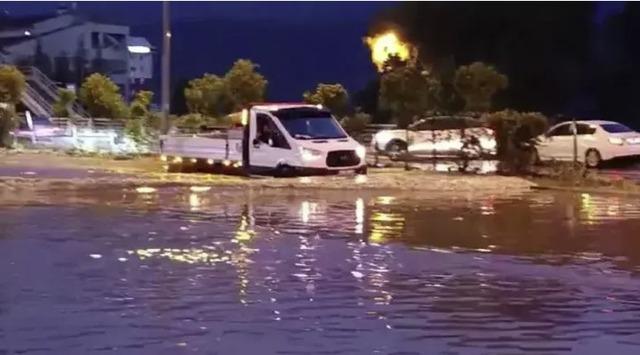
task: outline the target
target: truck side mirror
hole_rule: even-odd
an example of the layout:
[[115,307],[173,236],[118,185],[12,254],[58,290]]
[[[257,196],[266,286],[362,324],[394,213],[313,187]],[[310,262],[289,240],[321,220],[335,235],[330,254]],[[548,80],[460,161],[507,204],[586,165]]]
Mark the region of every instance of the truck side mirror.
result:
[[255,148],[259,148],[260,144],[260,142],[257,138],[253,140],[252,143]]

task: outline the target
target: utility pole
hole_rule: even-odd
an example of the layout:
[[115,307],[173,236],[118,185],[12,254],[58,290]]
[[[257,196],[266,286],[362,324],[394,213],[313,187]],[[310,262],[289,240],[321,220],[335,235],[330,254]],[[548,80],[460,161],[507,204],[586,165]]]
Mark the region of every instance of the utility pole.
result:
[[576,169],[578,165],[577,160],[578,162],[577,155],[577,128],[576,121],[575,117],[572,118],[573,136],[573,165],[574,169]]
[[166,133],[169,128],[170,98],[170,62],[171,42],[170,19],[169,2],[165,0],[162,5],[163,33],[162,61],[161,88],[162,122],[161,127],[162,133]]

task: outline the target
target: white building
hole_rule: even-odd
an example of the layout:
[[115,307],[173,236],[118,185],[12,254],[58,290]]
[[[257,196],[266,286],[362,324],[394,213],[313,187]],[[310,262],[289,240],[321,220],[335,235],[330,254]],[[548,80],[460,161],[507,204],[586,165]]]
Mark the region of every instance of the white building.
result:
[[0,17],[0,61],[20,66],[35,66],[54,81],[64,85],[77,84],[89,73],[99,72],[109,76],[121,89],[124,94],[130,94],[129,87],[131,83],[152,79],[152,55],[150,43],[142,37],[130,37],[129,27],[125,26],[96,22],[74,12],[67,11],[48,16],[24,17],[20,18]]
[[137,37],[129,36],[127,41],[129,56],[129,77],[132,85],[143,84],[152,78],[153,68],[152,47],[146,39],[142,37]]

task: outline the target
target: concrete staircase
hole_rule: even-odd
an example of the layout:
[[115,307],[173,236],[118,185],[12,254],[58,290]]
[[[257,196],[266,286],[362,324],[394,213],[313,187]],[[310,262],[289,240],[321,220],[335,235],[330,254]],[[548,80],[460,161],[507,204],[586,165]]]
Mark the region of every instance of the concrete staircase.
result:
[[[47,76],[35,67],[29,66],[19,68],[25,76],[27,84],[22,98],[23,103],[32,114],[39,116],[53,117],[53,105],[59,98],[58,91],[60,88]],[[88,113],[75,101],[71,108],[71,114],[75,116],[85,118],[89,117]]]

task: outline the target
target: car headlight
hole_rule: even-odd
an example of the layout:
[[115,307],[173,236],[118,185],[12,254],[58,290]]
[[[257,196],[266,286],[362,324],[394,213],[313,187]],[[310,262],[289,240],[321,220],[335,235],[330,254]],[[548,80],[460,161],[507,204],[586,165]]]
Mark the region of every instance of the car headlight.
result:
[[612,137],[608,139],[609,141],[609,143],[617,145],[623,145],[624,143],[623,139],[621,138],[616,137]]
[[300,148],[301,152],[301,157],[302,155],[303,160],[308,161],[319,159],[322,155],[322,151],[314,149],[301,147],[303,148]]
[[356,155],[361,159],[364,159],[366,154],[366,150],[365,147],[361,146],[358,146],[355,151],[356,151]]

